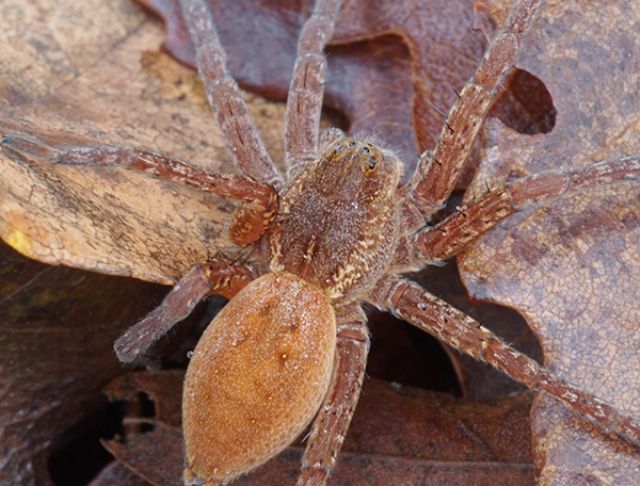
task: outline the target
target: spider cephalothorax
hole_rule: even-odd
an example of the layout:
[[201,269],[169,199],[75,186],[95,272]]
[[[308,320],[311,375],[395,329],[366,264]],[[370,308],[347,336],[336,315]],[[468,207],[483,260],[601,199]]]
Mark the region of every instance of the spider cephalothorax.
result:
[[345,138],[332,143],[317,160],[308,165],[283,193],[280,204],[280,214],[269,235],[272,255],[271,271],[290,271],[319,287],[334,301],[348,301],[381,276],[391,257],[397,243],[399,208],[399,198],[396,192],[400,176],[401,165],[390,153],[382,151],[370,143]]
[[[483,60],[451,110],[434,150],[422,153],[415,173],[399,188],[402,164],[389,152],[365,141],[337,136],[323,148],[318,134],[326,63],[323,54],[341,7],[341,0],[318,0],[302,31],[287,104],[285,133],[287,180],[280,175],[262,143],[234,80],[229,76],[211,15],[204,0],[182,0],[182,13],[196,49],[196,63],[224,135],[243,176],[221,176],[149,151],[109,146],[46,147],[55,162],[69,164],[117,164],[242,202],[229,225],[230,240],[238,247],[250,247],[249,260],[243,263],[223,258],[194,264],[158,307],[115,342],[116,353],[123,362],[137,361],[174,324],[189,314],[199,300],[214,292],[232,299],[210,325],[195,349],[184,383],[183,416],[186,453],[185,481],[189,484],[226,482],[262,463],[289,445],[313,419],[299,481],[303,484],[323,484],[331,474],[357,402],[364,375],[369,344],[363,303],[390,311],[460,351],[491,364],[524,385],[558,399],[582,417],[640,447],[640,423],[520,353],[472,319],[422,289],[401,274],[454,256],[470,243],[525,205],[591,185],[639,178],[640,162],[637,157],[623,157],[568,171],[545,172],[489,191],[433,226],[430,221],[450,195],[483,120],[514,63],[522,39],[541,1],[517,0],[502,30],[495,36]],[[43,148],[17,136],[4,139],[3,148],[19,155]]]

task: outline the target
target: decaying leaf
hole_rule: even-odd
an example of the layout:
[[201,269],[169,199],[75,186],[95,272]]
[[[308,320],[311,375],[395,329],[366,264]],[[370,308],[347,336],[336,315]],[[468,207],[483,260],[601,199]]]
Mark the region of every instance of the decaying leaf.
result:
[[[196,263],[225,248],[224,222],[233,205],[214,196],[119,169],[99,169],[55,166],[52,162],[58,147],[71,143],[106,143],[147,148],[218,171],[229,172],[229,157],[195,74],[155,51],[161,40],[161,28],[146,18],[136,6],[124,0],[106,5],[100,2],[51,4],[46,8],[22,2],[4,2],[0,8],[0,34],[3,45],[0,78],[1,108],[0,135],[46,143],[33,153],[17,154],[5,145],[0,153],[3,176],[0,180],[0,236],[22,253],[48,263],[61,264],[170,284]],[[266,140],[276,157],[282,150],[283,107],[254,98],[251,104]]]
[[[533,471],[529,459],[530,450],[527,412],[531,395],[527,392],[502,399],[494,403],[468,402],[435,392],[393,385],[372,378],[366,382],[361,401],[333,479],[336,484],[359,484],[382,485],[401,478],[404,484],[416,484],[427,478],[433,483],[472,484],[531,484]],[[154,402],[157,414],[141,419],[154,428],[149,432],[132,431],[121,441],[109,441],[106,445],[118,460],[153,484],[171,486],[182,473],[182,435],[178,425],[182,382],[181,373],[168,372],[163,374],[133,373],[118,379],[106,388],[112,399],[136,399],[142,392]],[[294,482],[299,469],[301,446],[289,447],[275,459],[238,481],[241,485],[286,484]]]
[[0,317],[0,422],[0,484],[45,484],[49,479],[48,462],[52,448],[63,446],[63,434],[106,404],[100,394],[102,386],[124,370],[111,350],[113,340],[143,312],[154,307],[165,292],[163,288],[133,280],[93,274],[63,267],[56,268],[27,260],[2,243],[0,247]]
[[[229,159],[195,75],[158,50],[162,29],[131,2],[124,0],[116,2],[0,2],[0,137],[8,134],[47,144],[25,157],[9,150],[0,152],[0,234],[22,252],[45,261],[139,277],[169,283],[194,261],[206,260],[212,244],[219,235],[229,204],[170,184],[161,184],[121,171],[61,168],[45,159],[52,143],[109,143],[147,147],[219,170]],[[144,313],[156,306],[166,289],[132,280],[103,276],[30,262],[2,244],[0,248],[0,317],[1,332],[0,384],[0,484],[50,484],[50,455],[69,440],[67,434],[106,404],[99,388],[125,370],[113,355],[112,341]],[[263,134],[276,154],[281,150],[282,108],[251,96],[250,108],[265,122]],[[136,251],[125,255],[116,249],[124,241],[135,242]],[[81,224],[97,237],[90,244],[80,230]],[[176,208],[179,215],[166,214]]]
[[149,483],[141,477],[125,467],[121,462],[113,462],[103,469],[98,476],[91,481],[90,486],[111,486],[115,485],[120,486],[147,486]]
[[[507,220],[460,258],[461,274],[473,296],[507,305],[520,311],[540,340],[547,366],[631,414],[640,416],[640,247],[640,189],[636,182],[620,182],[565,196],[553,204],[530,210]],[[522,136],[494,121],[490,126],[490,142],[468,198],[485,191],[485,187],[554,167],[575,166],[639,151],[640,113],[640,51],[637,41],[640,24],[640,6],[634,1],[596,2],[588,5],[573,2],[547,2],[526,41],[518,66],[543,80],[552,96],[558,112],[556,127],[546,135]],[[640,453],[628,446],[596,432],[550,399],[538,398],[534,410],[535,461],[541,471],[540,484],[638,484],[640,480]]]

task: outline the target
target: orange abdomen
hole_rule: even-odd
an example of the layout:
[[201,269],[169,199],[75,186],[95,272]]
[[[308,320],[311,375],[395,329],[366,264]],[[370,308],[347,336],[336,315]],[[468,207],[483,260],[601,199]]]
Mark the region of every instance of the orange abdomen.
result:
[[291,443],[313,419],[327,391],[333,367],[336,336],[335,314],[330,301],[321,291],[293,274],[284,272],[267,274],[252,282],[233,298],[211,323],[196,346],[186,375],[183,396],[183,424],[186,452],[185,481],[194,476],[204,480],[226,481],[251,469],[271,458]]

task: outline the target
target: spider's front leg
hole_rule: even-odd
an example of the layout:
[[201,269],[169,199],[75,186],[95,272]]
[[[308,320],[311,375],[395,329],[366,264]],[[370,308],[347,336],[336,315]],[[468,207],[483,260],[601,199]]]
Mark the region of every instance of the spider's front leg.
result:
[[364,377],[370,342],[366,322],[366,317],[360,306],[353,304],[344,312],[337,311],[337,335],[335,364],[331,383],[323,403],[313,424],[302,463],[302,471],[298,481],[298,486],[307,486],[324,485],[334,468],[337,456],[345,437],[358,401]]
[[500,89],[516,60],[519,47],[534,14],[543,0],[519,0],[513,7],[502,30],[494,37],[481,63],[473,76],[464,87],[458,99],[451,109],[433,152],[426,152],[421,156],[414,178],[410,185],[415,188],[414,197],[424,217],[429,217],[441,208],[452,192],[459,173],[473,149],[473,144],[485,118],[491,108]]
[[473,319],[425,291],[417,284],[395,277],[387,277],[376,290],[372,300],[378,306],[389,310],[419,328],[431,334],[459,351],[493,366],[515,380],[534,390],[546,393],[568,406],[579,415],[606,432],[615,434],[636,447],[640,447],[640,422],[637,418],[628,416],[586,391],[567,382],[526,355],[509,346],[489,330]]
[[197,304],[207,295],[218,294],[230,299],[253,279],[251,272],[244,266],[239,263],[218,259],[205,264],[197,265],[178,282],[162,301],[160,305],[139,322],[130,328],[114,342],[114,349],[119,360],[124,363],[130,363],[138,360],[164,335],[176,324],[189,316]]
[[258,131],[242,97],[237,84],[227,70],[225,53],[220,43],[210,10],[204,0],[182,0],[181,4],[183,17],[196,51],[196,64],[199,75],[205,85],[208,100],[216,115],[228,146],[239,168],[247,175],[257,181],[263,182],[279,189],[282,185],[282,180],[262,141]]
[[333,34],[335,22],[343,0],[316,0],[312,14],[304,23],[298,42],[297,54],[288,95],[285,118],[285,156],[290,178],[294,178],[301,166],[317,156],[318,150],[320,117],[322,109],[326,61],[323,51]]

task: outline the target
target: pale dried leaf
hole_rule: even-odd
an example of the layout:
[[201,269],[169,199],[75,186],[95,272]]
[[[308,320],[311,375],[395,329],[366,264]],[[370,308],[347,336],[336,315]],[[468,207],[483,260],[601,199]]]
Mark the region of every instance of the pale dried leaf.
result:
[[[39,4],[13,1],[0,5],[0,32],[6,38],[0,59],[0,93],[4,92],[0,135],[25,133],[56,147],[71,143],[104,143],[147,148],[218,171],[228,171],[230,158],[195,74],[158,51],[162,38],[161,28],[127,0],[104,4],[98,1]],[[35,156],[22,159],[6,148],[0,154],[0,236],[24,254],[43,261],[167,283],[175,281],[194,264],[228,248],[224,224],[233,206],[217,197],[121,170],[58,167]],[[251,96],[249,102],[268,143],[276,156],[282,152],[282,108]]]

